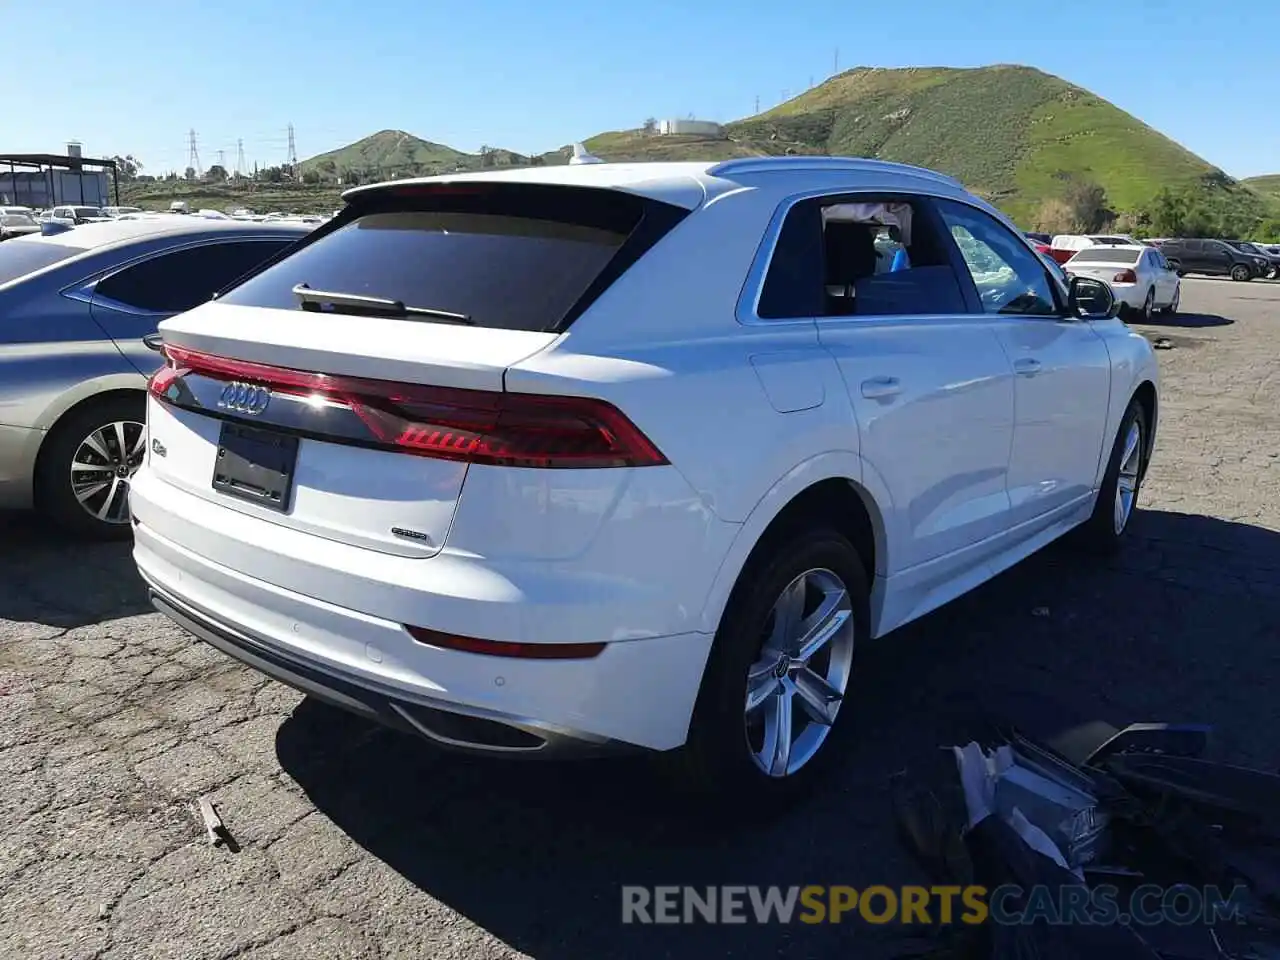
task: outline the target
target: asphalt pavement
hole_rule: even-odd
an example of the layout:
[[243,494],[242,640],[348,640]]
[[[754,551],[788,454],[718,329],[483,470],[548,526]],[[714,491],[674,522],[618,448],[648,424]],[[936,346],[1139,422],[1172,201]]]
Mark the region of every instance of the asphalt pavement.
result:
[[[182,958],[532,958],[560,960],[740,957],[888,957],[900,946],[895,933],[854,920],[835,926],[622,926],[620,888],[623,884],[899,884],[923,881],[892,834],[887,783],[894,771],[932,761],[980,701],[1014,690],[1067,703],[1081,714],[1111,721],[1194,720],[1213,722],[1226,756],[1275,768],[1278,763],[1280,640],[1280,282],[1185,281],[1181,315],[1138,328],[1161,343],[1163,394],[1157,450],[1127,551],[1103,564],[1055,546],[979,590],[862,651],[851,711],[860,735],[826,788],[772,820],[706,819],[660,788],[645,764],[612,761],[558,765],[462,760],[321,706],[226,659],[150,611],[126,546],[65,542],[29,516],[0,516],[0,956],[30,960]],[[233,842],[210,846],[195,804],[204,795],[215,803]]]

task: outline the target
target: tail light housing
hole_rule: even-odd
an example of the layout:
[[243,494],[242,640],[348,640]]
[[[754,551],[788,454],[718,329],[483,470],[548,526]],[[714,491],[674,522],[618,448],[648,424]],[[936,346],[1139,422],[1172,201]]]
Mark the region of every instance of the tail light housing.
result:
[[1132,270],[1126,269],[1115,274],[1113,278],[1113,282],[1118,283],[1137,283],[1137,278],[1136,273]]
[[543,468],[596,468],[658,466],[670,462],[623,412],[601,399],[571,396],[553,396],[450,388],[323,374],[210,355],[167,344],[163,348],[167,364],[149,380],[149,393],[162,402],[174,402],[174,385],[189,373],[221,381],[244,381],[268,387],[272,392],[296,395],[346,406],[362,421],[371,442],[409,454],[481,464]]
[[597,657],[607,645],[602,642],[556,643],[536,643],[505,641],[495,641],[445,633],[411,625],[405,625],[405,630],[419,643],[444,649],[489,656],[519,659],[553,660],[590,659]]

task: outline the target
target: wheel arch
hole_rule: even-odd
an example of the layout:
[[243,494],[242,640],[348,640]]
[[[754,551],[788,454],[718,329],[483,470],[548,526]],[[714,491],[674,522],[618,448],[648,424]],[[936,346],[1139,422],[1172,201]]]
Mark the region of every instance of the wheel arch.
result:
[[[93,405],[117,398],[134,398],[145,401],[146,393],[145,387],[134,386],[129,379],[86,393],[81,389],[69,398],[65,393],[59,403],[52,405],[42,420],[45,424],[41,441],[31,466],[33,490],[32,500],[38,507],[40,500],[40,490],[37,481],[51,445],[49,440],[55,436],[59,426],[76,413]],[[121,378],[105,378],[110,383]]]
[[701,629],[713,634],[746,575],[773,544],[821,518],[829,519],[832,526],[850,540],[861,559],[870,581],[873,633],[880,605],[878,595],[890,566],[893,537],[890,527],[892,512],[888,489],[882,487],[874,471],[863,471],[863,462],[855,453],[826,453],[796,468],[777,482],[759,501],[743,523],[714,580],[702,612]]
[[1154,448],[1155,438],[1157,430],[1158,410],[1158,393],[1154,383],[1148,379],[1143,379],[1135,389],[1132,395],[1131,402],[1136,401],[1142,410],[1147,429],[1146,448],[1143,452],[1143,459],[1140,476],[1144,479]]

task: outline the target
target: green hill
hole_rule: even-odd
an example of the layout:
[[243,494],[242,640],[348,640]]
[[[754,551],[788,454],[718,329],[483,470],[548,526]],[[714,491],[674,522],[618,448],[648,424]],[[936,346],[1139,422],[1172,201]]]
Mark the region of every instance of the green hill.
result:
[[1208,178],[1230,182],[1220,170],[1134,117],[1088,91],[1033,68],[1006,65],[969,69],[948,68],[852,69],[762,114],[726,125],[727,140],[646,136],[639,131],[605,134],[586,142],[605,159],[703,159],[787,153],[863,156],[916,164],[947,172],[1017,216],[1028,216],[1039,203],[1062,192],[1073,181],[1100,184],[1114,210],[1134,210],[1149,204],[1163,187],[1176,191],[1195,187]]
[[450,147],[424,140],[403,131],[384,130],[344,147],[317,155],[301,162],[298,169],[302,175],[310,171],[329,173],[348,171],[368,172],[372,176],[390,177],[406,173],[443,172],[450,171],[474,158]]
[[1241,182],[1256,192],[1280,202],[1280,174],[1251,177]]

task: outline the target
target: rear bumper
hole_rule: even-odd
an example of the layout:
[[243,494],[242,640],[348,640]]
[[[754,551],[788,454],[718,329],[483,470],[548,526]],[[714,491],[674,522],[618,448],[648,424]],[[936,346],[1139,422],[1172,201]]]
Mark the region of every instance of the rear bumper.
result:
[[[305,593],[279,586],[252,572],[215,563],[160,533],[152,523],[159,518],[145,482],[131,490],[135,521],[135,560],[160,609],[191,633],[260,671],[331,702],[452,747],[486,753],[532,753],[597,752],[628,746],[657,750],[675,749],[684,743],[712,637],[695,633],[608,642],[600,655],[590,659],[536,660],[488,656],[428,646],[410,637],[394,607],[383,615],[342,606],[340,592],[323,591],[327,578],[312,578],[315,589]],[[432,623],[430,599],[420,588],[413,599],[422,615],[406,622],[449,632],[466,632]],[[488,602],[511,606],[506,597],[487,602],[472,596],[465,601],[481,608]],[[276,553],[270,558],[282,571],[290,562]],[[417,561],[423,576],[436,559]],[[459,602],[460,597],[438,596],[441,605]],[[356,570],[334,570],[333,574],[356,578]],[[475,623],[486,621],[484,609],[475,609]],[[467,635],[505,640],[472,629]],[[464,591],[469,584],[460,580],[452,588]]]

